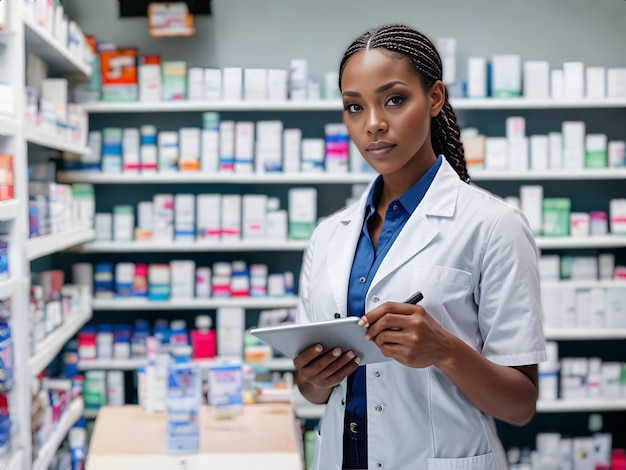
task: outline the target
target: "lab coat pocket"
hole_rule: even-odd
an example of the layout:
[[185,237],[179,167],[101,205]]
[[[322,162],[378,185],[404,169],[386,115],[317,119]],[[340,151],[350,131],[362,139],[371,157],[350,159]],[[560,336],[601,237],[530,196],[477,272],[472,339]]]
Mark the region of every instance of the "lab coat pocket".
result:
[[419,303],[437,320],[441,320],[443,311],[450,309],[455,310],[464,305],[469,294],[472,280],[472,276],[469,272],[454,268],[438,265],[414,265],[412,269],[411,278],[411,285],[412,291],[420,290],[424,296],[424,301]]
[[471,457],[461,458],[428,458],[428,470],[498,470],[495,465],[492,452],[489,453]]
[[[436,285],[445,284],[448,288],[453,285],[466,288],[470,286],[472,276],[469,272],[451,267],[439,265],[421,265],[413,265],[412,281],[414,285],[419,287],[419,282],[426,282]],[[443,287],[443,291],[447,287]]]

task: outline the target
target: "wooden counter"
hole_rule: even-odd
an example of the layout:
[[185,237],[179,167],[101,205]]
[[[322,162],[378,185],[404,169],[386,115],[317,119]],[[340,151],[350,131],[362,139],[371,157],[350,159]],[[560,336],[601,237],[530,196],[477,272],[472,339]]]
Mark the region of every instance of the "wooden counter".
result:
[[198,454],[167,454],[166,449],[166,414],[148,415],[137,406],[103,407],[98,414],[87,457],[86,470],[202,470],[213,468],[224,470],[276,469],[287,470],[302,470],[304,466],[301,450],[301,440],[291,405],[285,404],[257,404],[245,406],[242,415],[230,420],[216,420],[210,408],[204,406],[201,412],[200,449]]

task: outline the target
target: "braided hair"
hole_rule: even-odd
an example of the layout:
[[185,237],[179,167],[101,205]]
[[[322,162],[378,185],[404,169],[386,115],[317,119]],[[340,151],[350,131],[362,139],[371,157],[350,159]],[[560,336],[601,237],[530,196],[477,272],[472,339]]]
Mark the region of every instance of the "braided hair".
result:
[[[339,78],[339,86],[341,90],[341,79],[347,62],[356,52],[366,49],[383,48],[406,58],[414,71],[418,73],[426,89],[430,89],[436,81],[442,80],[442,62],[440,56],[432,42],[425,36],[412,28],[401,24],[389,24],[369,31],[360,36],[348,47],[340,63]],[[436,154],[443,154],[462,180],[468,183],[470,179],[467,171],[463,146],[460,140],[460,131],[454,111],[449,102],[447,89],[446,88],[444,104],[439,114],[431,119],[431,143]]]

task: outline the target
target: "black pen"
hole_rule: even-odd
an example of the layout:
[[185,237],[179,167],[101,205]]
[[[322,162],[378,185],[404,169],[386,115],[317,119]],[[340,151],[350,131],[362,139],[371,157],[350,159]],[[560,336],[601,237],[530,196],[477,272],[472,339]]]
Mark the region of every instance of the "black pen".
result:
[[423,298],[423,294],[419,291],[418,291],[402,303],[411,304],[416,304],[422,300]]

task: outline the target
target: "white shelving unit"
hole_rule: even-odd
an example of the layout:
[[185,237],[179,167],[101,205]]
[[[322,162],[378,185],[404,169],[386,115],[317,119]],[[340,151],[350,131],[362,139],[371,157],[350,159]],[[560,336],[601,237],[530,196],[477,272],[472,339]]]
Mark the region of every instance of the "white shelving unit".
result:
[[27,256],[28,260],[33,260],[89,241],[94,238],[94,230],[91,228],[80,228],[73,230],[68,230],[60,233],[42,236],[29,239],[27,243]]
[[[128,174],[104,173],[92,171],[64,171],[57,174],[58,181],[66,183],[81,182],[96,184],[157,184],[194,183],[273,184],[351,184],[368,183],[376,176],[370,173],[347,173],[343,174],[323,173],[291,173],[239,174],[191,172],[165,173],[146,173]],[[511,181],[526,180],[621,180],[626,179],[626,169],[621,168],[550,171],[530,171],[519,173],[504,171],[470,169],[470,175],[473,181],[507,180]]]
[[30,371],[33,376],[37,375],[46,368],[62,349],[64,346],[78,331],[84,325],[91,319],[92,314],[90,309],[88,312],[76,315],[64,321],[65,323],[39,343],[35,352],[28,361]]
[[15,199],[0,201],[0,221],[4,221],[16,219],[19,213],[20,205],[19,201]]
[[6,299],[11,297],[15,294],[17,287],[17,282],[15,278],[11,277],[0,281],[0,299]]
[[79,60],[68,52],[67,48],[58,43],[52,35],[41,26],[24,10],[22,17],[24,25],[26,45],[26,50],[41,58],[56,72],[63,73],[81,73],[87,76],[91,75],[91,66]]
[[58,181],[67,183],[82,182],[96,184],[160,184],[193,183],[238,184],[283,184],[287,185],[302,184],[348,184],[369,183],[376,175],[365,173],[348,173],[340,174],[318,173],[276,173],[254,174],[237,174],[217,173],[213,174],[200,172],[156,173],[118,174],[109,173],[78,171],[67,171],[57,173]]
[[0,469],[5,470],[17,470],[22,468],[24,456],[24,452],[19,448],[15,451],[10,451],[6,454],[0,457]]
[[82,360],[78,362],[78,368],[80,371],[97,370],[117,370],[132,371],[137,369],[146,365],[146,358],[131,358],[129,359],[106,359]]
[[[308,241],[291,241],[275,243],[268,242],[254,243],[241,241],[213,243],[189,242],[111,242],[95,241],[97,242],[86,243],[71,250],[86,253],[113,253],[136,252],[203,252],[210,250],[215,252],[222,251],[226,252],[241,251],[302,251],[306,249]],[[565,249],[588,248],[619,248],[626,245],[626,236],[616,235],[608,235],[606,236],[574,237],[536,237],[537,246],[541,249]]]
[[616,339],[626,339],[626,329],[619,328],[615,329],[580,328],[578,329],[557,329],[547,328],[544,332],[546,339],[553,340],[593,340]]
[[26,139],[29,143],[50,149],[72,153],[80,155],[87,155],[90,151],[88,147],[63,140],[57,136],[49,134],[38,129],[30,127],[26,129],[25,134]]
[[271,297],[231,298],[212,298],[174,299],[166,301],[150,301],[146,299],[131,298],[125,299],[116,298],[110,299],[94,298],[92,305],[94,311],[129,310],[186,310],[215,309],[223,307],[234,307],[268,309],[275,308],[286,308],[295,307],[297,303],[297,296],[275,298]]
[[19,128],[20,124],[19,120],[14,116],[6,115],[0,113],[0,136],[14,136]]
[[86,243],[80,247],[76,247],[73,251],[79,251],[85,253],[123,253],[146,252],[239,252],[264,251],[303,251],[307,245],[308,241],[264,242],[252,242],[242,241],[211,243],[197,242],[111,242],[95,241],[97,242]]
[[[85,104],[88,113],[131,113],[211,111],[340,111],[344,108],[341,100],[302,101],[194,101],[182,100],[177,101],[146,103],[129,102],[123,103],[99,102]],[[587,99],[573,100],[527,99],[521,98],[501,99],[491,98],[489,99],[451,99],[451,105],[458,110],[512,110],[535,109],[604,108],[626,108],[626,99]]]
[[566,400],[544,401],[538,401],[537,406],[537,412],[590,412],[613,411],[626,411],[626,399],[585,399],[583,400]]
[[594,169],[572,170],[549,170],[543,171],[535,170],[531,170],[520,172],[513,172],[509,170],[495,170],[473,169],[471,167],[468,169],[471,179],[475,181],[499,180],[508,181],[531,180],[621,180],[626,179],[626,168],[612,168]]
[[[82,371],[91,370],[123,370],[132,371],[144,366],[146,363],[146,358],[132,358],[128,359],[108,359],[82,360],[78,362],[78,369]],[[294,371],[293,360],[286,358],[275,358],[270,360],[254,364],[252,365],[259,369],[266,369],[274,371]],[[208,362],[214,362],[220,360],[217,358]]]
[[[0,81],[8,83],[15,98],[12,115],[0,114],[0,152],[13,155],[14,200],[0,201],[0,218],[8,241],[10,278],[0,281],[0,298],[10,300],[14,363],[14,387],[7,393],[13,428],[10,454],[0,457],[0,470],[29,470],[33,468],[46,470],[69,429],[82,414],[82,399],[74,402],[33,462],[32,455],[31,414],[31,390],[33,378],[51,362],[67,341],[91,316],[91,311],[68,319],[65,324],[39,344],[31,358],[29,316],[31,267],[29,261],[92,239],[94,233],[91,227],[69,231],[32,240],[28,240],[29,228],[28,179],[29,151],[42,147],[56,151],[87,155],[90,149],[63,140],[57,136],[47,134],[29,124],[25,118],[26,58],[29,53],[38,56],[46,65],[40,69],[47,70],[56,76],[90,74],[92,68],[75,57],[46,30],[29,16],[23,2],[9,0],[7,24],[12,29],[0,32]],[[45,156],[44,152],[37,152],[39,156]]]
[[541,249],[567,249],[590,248],[620,248],[626,246],[626,236],[622,235],[608,235],[604,236],[598,235],[599,236],[577,237],[536,237],[537,247]]
[[596,288],[625,287],[626,287],[626,280],[591,280],[587,281],[585,280],[581,281],[577,280],[565,280],[561,281],[542,281],[542,287],[557,288],[589,289]]
[[61,417],[54,430],[49,437],[45,445],[40,449],[36,458],[33,463],[32,470],[47,470],[57,450],[67,435],[72,426],[82,417],[84,408],[84,403],[82,398],[76,398],[71,403],[68,408]]
[[[575,400],[538,401],[537,406],[537,413],[554,413],[563,412],[567,413],[574,412],[593,412],[622,411],[626,410],[626,400],[598,400],[589,399],[573,401]],[[322,416],[325,409],[325,405],[305,404],[296,406],[296,414],[299,418],[304,419],[319,420]]]

